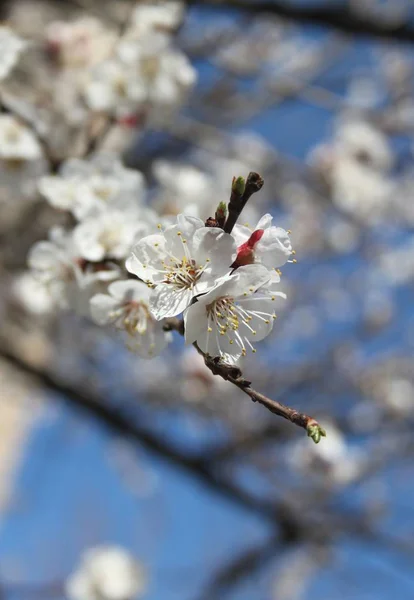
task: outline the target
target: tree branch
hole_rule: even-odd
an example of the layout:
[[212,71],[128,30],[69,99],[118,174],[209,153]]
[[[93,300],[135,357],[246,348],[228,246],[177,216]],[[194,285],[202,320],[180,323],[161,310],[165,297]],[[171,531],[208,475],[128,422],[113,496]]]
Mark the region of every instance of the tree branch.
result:
[[[205,364],[213,374],[219,376],[233,384],[250,397],[253,402],[257,402],[266,408],[271,412],[306,430],[308,435],[315,443],[319,443],[321,437],[326,436],[326,432],[315,419],[290,407],[268,397],[252,388],[251,382],[244,378],[241,370],[236,366],[229,365],[221,360],[220,357],[212,357],[201,350],[195,342],[193,345],[199,353],[203,356]],[[182,320],[177,318],[170,318],[166,320],[165,329],[169,331],[177,331],[180,335],[184,336],[184,324]]]
[[291,528],[295,520],[289,507],[282,502],[278,503],[268,501],[254,496],[228,479],[225,474],[216,471],[210,467],[209,457],[197,456],[192,456],[170,443],[163,437],[158,436],[142,425],[137,421],[106,404],[101,395],[91,390],[86,390],[68,381],[64,381],[42,368],[29,363],[0,340],[0,357],[29,377],[39,385],[56,394],[58,399],[77,407],[95,417],[104,425],[125,438],[138,442],[152,453],[186,471],[195,477],[209,488],[225,497],[241,507],[250,510],[273,524],[283,528],[285,520]]
[[250,172],[245,182],[242,177],[238,177],[233,180],[230,199],[228,206],[228,216],[223,229],[227,233],[231,233],[243,209],[252,195],[257,192],[263,187],[264,181],[262,177],[258,173]]
[[344,4],[330,6],[327,2],[320,5],[307,5],[290,3],[276,0],[186,0],[191,5],[206,6],[225,9],[233,8],[242,10],[247,13],[257,14],[264,13],[272,14],[306,24],[326,26],[348,34],[361,35],[367,35],[380,38],[386,38],[402,42],[414,42],[414,29],[408,22],[395,24],[378,19],[374,20],[370,15],[359,14]]

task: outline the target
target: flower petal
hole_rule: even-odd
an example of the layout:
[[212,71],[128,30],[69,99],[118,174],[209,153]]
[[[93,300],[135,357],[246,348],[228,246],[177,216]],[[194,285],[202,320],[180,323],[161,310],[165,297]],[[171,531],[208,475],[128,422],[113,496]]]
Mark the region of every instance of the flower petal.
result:
[[190,304],[194,295],[190,289],[178,289],[174,286],[170,284],[158,284],[150,297],[150,309],[155,319],[160,320],[164,318],[176,316],[184,311]]
[[256,247],[256,251],[260,258],[262,263],[269,267],[278,267],[284,265],[292,253],[292,247],[289,235],[284,229],[276,227],[272,227],[266,229],[262,237]]
[[237,245],[238,246],[239,246],[246,242],[250,237],[253,231],[253,230],[246,226],[242,225],[236,224],[233,229],[231,234],[235,240]]
[[269,213],[266,213],[265,215],[261,217],[255,228],[255,230],[261,229],[265,229],[265,230],[271,227],[272,222],[273,218]]
[[184,314],[185,336],[186,344],[190,344],[198,340],[201,335],[207,331],[208,324],[207,323],[207,314],[205,304],[195,302],[194,304],[188,307]]
[[237,251],[236,243],[233,237],[219,228],[211,228],[203,227],[196,231],[192,240],[193,257],[198,265],[204,265],[209,260],[211,264],[211,268],[219,275],[228,270],[236,255]]
[[117,281],[111,284],[108,289],[109,294],[119,302],[123,302],[140,301],[149,302],[151,291],[144,282],[132,280],[125,280],[121,281]]
[[90,299],[90,313],[93,321],[100,325],[105,325],[113,322],[116,318],[111,317],[111,313],[119,306],[119,301],[106,294],[97,294]]
[[270,275],[268,270],[263,265],[257,264],[243,266],[238,268],[231,277],[224,281],[224,284],[226,288],[226,294],[234,297],[250,295],[254,293],[257,289],[266,284],[270,281]]
[[163,261],[167,260],[168,256],[166,248],[166,241],[163,235],[157,234],[145,236],[133,249],[132,253],[126,262],[126,266],[127,270],[145,281],[150,280],[153,284],[162,281],[164,277],[160,272],[164,269],[163,265]]

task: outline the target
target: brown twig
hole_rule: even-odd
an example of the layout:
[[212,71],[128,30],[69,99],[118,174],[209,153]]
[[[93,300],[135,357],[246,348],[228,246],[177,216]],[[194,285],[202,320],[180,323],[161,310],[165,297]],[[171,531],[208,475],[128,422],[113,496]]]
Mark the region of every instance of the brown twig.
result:
[[[233,384],[250,397],[253,402],[257,402],[266,408],[271,412],[306,430],[308,435],[315,443],[319,443],[321,437],[326,436],[326,432],[315,419],[290,407],[268,397],[251,387],[251,382],[244,378],[242,372],[239,367],[225,363],[218,357],[213,357],[203,352],[195,342],[193,345],[199,354],[203,356],[207,368],[215,375],[219,376]],[[170,318],[166,320],[164,328],[169,331],[177,331],[180,335],[184,336],[184,323],[182,319],[174,318]]]

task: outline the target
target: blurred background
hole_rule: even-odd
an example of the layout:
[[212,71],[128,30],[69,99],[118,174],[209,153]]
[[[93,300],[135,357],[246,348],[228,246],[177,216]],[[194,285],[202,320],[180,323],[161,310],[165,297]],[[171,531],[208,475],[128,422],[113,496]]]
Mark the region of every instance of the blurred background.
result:
[[[414,598],[414,491],[413,486],[414,356],[414,146],[414,4],[409,0],[240,0],[192,1],[182,5],[179,22],[170,32],[174,46],[187,56],[197,73],[197,82],[174,118],[132,123],[105,122],[91,142],[81,120],[67,118],[68,89],[50,68],[54,23],[93,18],[112,36],[122,36],[137,3],[120,0],[12,0],[2,4],[2,18],[35,48],[12,82],[1,87],[3,112],[14,112],[32,122],[48,145],[46,173],[70,156],[85,156],[98,144],[124,150],[125,165],[144,172],[151,204],[169,215],[192,203],[205,219],[219,202],[228,200],[232,177],[258,171],[265,179],[264,189],[252,198],[248,218],[253,222],[269,210],[277,224],[290,231],[298,263],[284,266],[282,282],[288,298],[272,333],[242,369],[258,390],[316,417],[327,428],[327,438],[315,446],[302,431],[253,404],[240,391],[209,373],[193,348],[185,348],[181,339],[151,362],[129,353],[116,336],[82,316],[53,309],[26,274],[27,251],[56,223],[67,225],[69,217],[46,203],[33,186],[24,190],[2,173],[0,241],[0,377],[0,598],[7,600],[81,598],[68,592],[67,579],[79,570],[86,550],[104,546],[122,547],[140,566],[141,580],[130,597],[151,600],[309,600]],[[86,599],[130,600],[115,593],[103,596],[91,589]]]

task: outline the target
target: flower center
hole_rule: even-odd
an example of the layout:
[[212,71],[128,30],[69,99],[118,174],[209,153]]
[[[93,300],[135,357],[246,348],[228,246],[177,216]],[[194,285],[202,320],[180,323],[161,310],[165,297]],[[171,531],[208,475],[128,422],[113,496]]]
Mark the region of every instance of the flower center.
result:
[[173,285],[179,289],[186,289],[194,287],[203,272],[203,268],[199,267],[193,259],[187,259],[185,256],[180,263],[175,262],[171,264],[164,263],[165,271],[165,278],[164,283],[168,283]]
[[144,77],[149,81],[153,81],[157,75],[160,67],[160,61],[158,56],[149,56],[141,59],[141,71]]
[[113,190],[110,186],[110,185],[105,184],[101,183],[103,184],[97,184],[94,188],[94,192],[99,199],[103,201],[107,201],[112,195],[113,194]]
[[120,98],[125,99],[128,97],[128,84],[124,76],[120,74],[114,79],[113,84],[113,88],[115,92]]
[[229,329],[232,331],[237,331],[240,323],[240,315],[237,307],[234,303],[233,298],[227,297],[223,297],[216,300],[212,303],[206,306],[209,323],[211,319],[218,328],[221,335],[226,335]]
[[[214,334],[214,330],[218,342],[217,334],[224,336],[230,345],[235,344],[239,349],[241,354],[246,357],[247,349],[249,349],[255,354],[256,350],[248,338],[256,336],[257,332],[252,326],[253,319],[256,319],[256,323],[261,321],[268,325],[276,316],[273,312],[243,307],[243,299],[236,304],[232,297],[225,296],[217,299],[206,307],[207,317],[207,337]],[[262,298],[258,297],[254,300],[262,301]],[[275,299],[272,295],[271,300]]]
[[114,228],[109,228],[103,231],[99,236],[98,240],[108,254],[118,243],[120,238],[120,232],[118,228],[112,227]]
[[116,310],[113,311],[110,316],[116,320],[116,324],[127,332],[132,337],[138,333],[139,335],[143,335],[147,332],[148,326],[153,322],[148,307],[145,303],[134,301],[129,301]]

